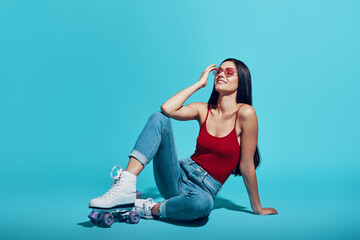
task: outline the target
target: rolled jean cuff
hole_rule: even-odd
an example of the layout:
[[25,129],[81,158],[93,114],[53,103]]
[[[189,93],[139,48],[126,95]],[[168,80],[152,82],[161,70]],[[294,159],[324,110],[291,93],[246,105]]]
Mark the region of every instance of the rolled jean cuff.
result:
[[149,160],[140,152],[135,149],[133,149],[131,153],[130,152],[129,157],[133,157],[137,159],[144,167],[149,163]]
[[160,213],[160,217],[165,218],[167,218],[165,208],[166,204],[166,200],[162,202],[161,201],[159,209]]

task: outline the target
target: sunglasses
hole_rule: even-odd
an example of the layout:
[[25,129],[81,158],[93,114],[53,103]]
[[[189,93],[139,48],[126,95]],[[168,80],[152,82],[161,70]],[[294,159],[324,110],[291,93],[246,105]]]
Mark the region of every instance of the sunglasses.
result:
[[223,70],[224,72],[226,77],[229,78],[235,75],[236,72],[235,69],[231,68],[226,68],[224,71],[223,69],[219,67],[220,68],[214,68],[212,71],[215,77],[218,73],[219,75]]

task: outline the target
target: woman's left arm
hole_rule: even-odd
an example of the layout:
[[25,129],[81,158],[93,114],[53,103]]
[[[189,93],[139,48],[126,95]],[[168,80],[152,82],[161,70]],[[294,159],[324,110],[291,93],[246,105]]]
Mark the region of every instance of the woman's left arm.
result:
[[241,148],[240,169],[250,200],[252,208],[255,214],[263,215],[274,214],[279,213],[273,208],[262,208],[259,197],[257,181],[254,162],[254,154],[256,149],[258,136],[258,123],[256,113],[252,106],[249,105],[244,107],[243,111],[239,111],[239,117],[242,123],[241,144],[240,143]]

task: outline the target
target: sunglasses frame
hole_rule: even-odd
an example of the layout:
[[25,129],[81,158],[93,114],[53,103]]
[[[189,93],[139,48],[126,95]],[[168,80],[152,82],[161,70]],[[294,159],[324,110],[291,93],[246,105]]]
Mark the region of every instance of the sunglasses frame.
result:
[[[215,76],[219,74],[224,71],[225,76],[228,78],[232,77],[236,75],[236,70],[233,68],[228,67],[228,68],[222,69],[221,67],[217,67],[212,70],[212,71],[214,75]],[[232,75],[230,75],[227,73],[228,69],[230,69],[234,71],[234,74]]]

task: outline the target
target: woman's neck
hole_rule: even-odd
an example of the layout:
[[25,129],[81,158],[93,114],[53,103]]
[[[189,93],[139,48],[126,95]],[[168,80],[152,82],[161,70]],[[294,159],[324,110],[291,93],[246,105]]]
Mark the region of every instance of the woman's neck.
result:
[[234,112],[234,111],[237,107],[236,96],[236,92],[230,95],[222,95],[224,96],[219,95],[219,97],[216,109],[219,113],[219,115],[225,115],[225,114]]

